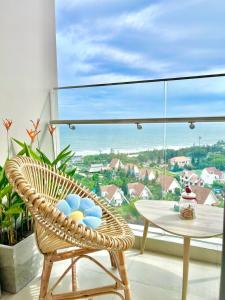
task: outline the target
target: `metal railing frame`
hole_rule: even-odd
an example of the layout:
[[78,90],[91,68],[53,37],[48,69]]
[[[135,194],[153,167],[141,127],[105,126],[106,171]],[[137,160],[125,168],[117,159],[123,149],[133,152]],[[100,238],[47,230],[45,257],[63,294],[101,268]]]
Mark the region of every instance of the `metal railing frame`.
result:
[[172,77],[161,78],[153,79],[140,80],[128,81],[117,82],[103,83],[92,84],[76,85],[64,86],[52,88],[55,90],[71,89],[84,88],[98,87],[105,86],[125,85],[135,84],[150,83],[162,82],[177,81],[184,80],[201,79],[219,77],[224,77],[225,75],[225,73],[217,73],[213,74],[207,74],[190,76]]
[[[88,119],[78,120],[51,120],[49,124],[59,125],[68,124],[66,125],[79,124],[128,124],[151,123],[180,123],[211,122],[225,122],[225,116],[213,116],[215,117],[207,116],[203,116],[199,117],[172,117],[164,118],[145,118],[111,119],[92,119],[86,120]],[[199,79],[214,78],[221,77],[225,77],[225,73],[218,73],[216,74],[210,74],[190,76],[174,77],[169,77],[163,78],[142,80],[130,81],[103,83],[93,84],[75,85],[56,87],[53,89],[54,91],[72,89],[77,89],[98,87],[109,86],[125,85],[136,84],[141,84],[161,82],[166,86],[167,82],[174,81],[188,80]]]
[[103,124],[107,125],[108,124],[131,124],[158,123],[186,123],[207,122],[225,122],[225,116],[216,116],[212,117],[210,116],[206,116],[204,117],[184,117],[162,118],[141,118],[119,119],[83,119],[79,120],[75,119],[65,120],[52,120],[51,119],[50,124],[59,125],[65,125],[78,124],[82,125],[93,124],[91,125]]

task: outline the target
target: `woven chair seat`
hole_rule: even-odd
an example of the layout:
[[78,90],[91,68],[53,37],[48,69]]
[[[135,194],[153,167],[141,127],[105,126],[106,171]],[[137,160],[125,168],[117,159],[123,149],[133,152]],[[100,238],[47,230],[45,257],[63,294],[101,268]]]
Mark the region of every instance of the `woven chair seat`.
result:
[[[101,199],[80,184],[76,182],[68,176],[64,175],[55,168],[50,167],[43,163],[27,157],[18,156],[8,161],[6,165],[6,173],[11,184],[24,201],[35,222],[36,233],[38,246],[43,253],[50,253],[62,248],[74,246],[81,248],[98,249],[103,249],[117,251],[123,251],[128,249],[133,245],[134,239],[133,234],[125,221],[113,208],[108,205],[105,200]],[[101,207],[103,212],[102,225],[95,230],[78,223],[66,216],[55,207],[56,202],[64,198],[71,193],[77,194],[82,198],[88,197]]]

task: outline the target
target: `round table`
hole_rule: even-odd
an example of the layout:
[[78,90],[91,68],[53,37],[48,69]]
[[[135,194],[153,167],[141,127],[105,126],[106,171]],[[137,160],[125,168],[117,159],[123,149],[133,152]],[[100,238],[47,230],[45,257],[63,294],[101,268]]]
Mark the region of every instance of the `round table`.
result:
[[152,200],[140,200],[135,203],[136,208],[145,221],[142,243],[141,248],[141,253],[143,253],[147,236],[149,223],[170,233],[183,237],[184,241],[183,250],[183,277],[182,296],[182,300],[186,300],[187,296],[188,278],[189,263],[190,241],[191,238],[208,238],[218,236],[223,233],[223,209],[206,205],[197,205],[196,210],[196,219],[192,220],[184,220],[179,217],[179,213],[173,210],[174,201]]

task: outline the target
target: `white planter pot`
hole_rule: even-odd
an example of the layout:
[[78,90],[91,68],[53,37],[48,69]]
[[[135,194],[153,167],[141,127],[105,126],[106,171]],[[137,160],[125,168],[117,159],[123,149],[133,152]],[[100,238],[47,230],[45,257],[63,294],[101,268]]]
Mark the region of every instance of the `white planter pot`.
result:
[[0,282],[2,290],[4,290],[13,293],[17,293],[21,289],[27,285],[38,273],[40,269],[42,262],[42,256],[37,248],[34,233],[17,244],[13,246],[0,245]]

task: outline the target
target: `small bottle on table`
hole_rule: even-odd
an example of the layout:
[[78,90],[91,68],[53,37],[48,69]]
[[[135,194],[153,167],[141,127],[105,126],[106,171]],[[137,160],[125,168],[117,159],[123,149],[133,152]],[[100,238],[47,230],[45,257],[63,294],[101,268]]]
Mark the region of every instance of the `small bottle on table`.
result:
[[197,204],[196,195],[194,192],[193,193],[188,185],[187,187],[186,185],[185,190],[181,195],[180,204],[179,203],[180,209],[179,208],[180,214],[180,216],[182,219],[191,220],[196,218],[196,206]]

